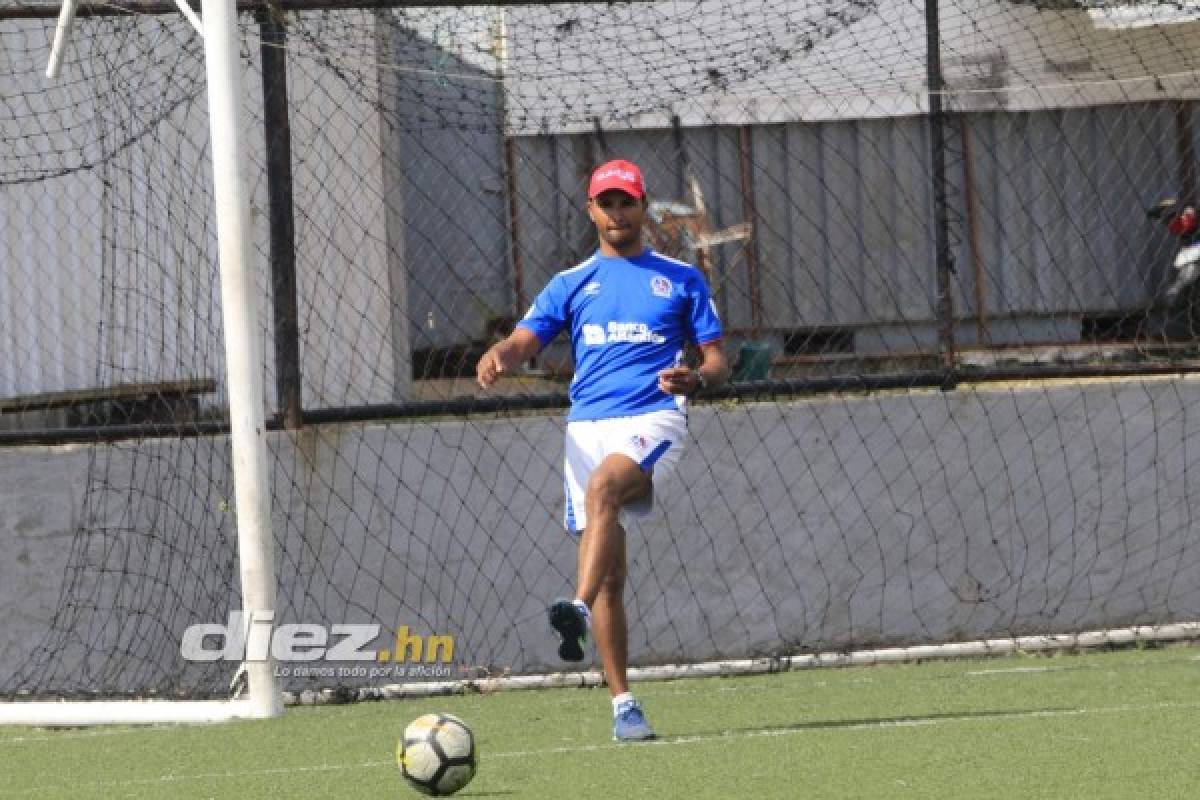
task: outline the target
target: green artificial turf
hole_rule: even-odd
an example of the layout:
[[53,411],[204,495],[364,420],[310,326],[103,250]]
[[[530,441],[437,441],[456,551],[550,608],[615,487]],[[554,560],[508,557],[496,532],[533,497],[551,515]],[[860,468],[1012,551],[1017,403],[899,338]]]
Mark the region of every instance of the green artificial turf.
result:
[[394,764],[395,743],[407,720],[433,710],[462,716],[476,733],[480,756],[479,772],[459,797],[534,798],[674,798],[735,800],[739,798],[1178,798],[1195,796],[1200,786],[1200,649],[1173,647],[1052,657],[1029,657],[806,671],[755,677],[645,683],[634,686],[661,738],[636,746],[611,743],[608,699],[604,690],[560,689],[291,709],[280,719],[204,726],[51,730],[0,728],[1,798],[418,798],[404,783]]

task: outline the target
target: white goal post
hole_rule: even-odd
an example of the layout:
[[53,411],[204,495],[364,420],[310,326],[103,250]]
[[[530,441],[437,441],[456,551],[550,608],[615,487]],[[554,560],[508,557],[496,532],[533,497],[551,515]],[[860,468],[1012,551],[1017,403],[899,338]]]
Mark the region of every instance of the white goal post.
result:
[[[212,162],[226,359],[242,604],[247,627],[256,619],[256,635],[261,635],[264,621],[273,619],[275,604],[275,575],[271,527],[262,370],[253,355],[261,351],[254,340],[258,329],[254,279],[249,273],[249,209],[244,174],[244,145],[240,114],[241,85],[236,0],[203,0],[203,31],[208,89]],[[137,700],[0,703],[0,724],[47,725],[152,724],[179,722],[212,722],[229,719],[275,717],[283,712],[282,696],[271,659],[244,662],[245,692],[231,700],[191,701],[149,701]],[[59,72],[79,0],[64,0],[48,70],[51,77]]]

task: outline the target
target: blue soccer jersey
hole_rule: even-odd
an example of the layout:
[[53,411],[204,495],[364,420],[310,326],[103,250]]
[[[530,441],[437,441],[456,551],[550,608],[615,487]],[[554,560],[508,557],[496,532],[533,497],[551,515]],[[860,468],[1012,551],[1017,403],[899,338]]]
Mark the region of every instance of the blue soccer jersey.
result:
[[684,409],[685,399],[664,393],[658,386],[658,372],[681,363],[685,343],[705,344],[722,338],[722,330],[704,278],[695,267],[647,249],[634,258],[605,257],[598,252],[588,260],[553,277],[518,324],[532,331],[545,347],[564,327],[570,329],[576,373],[570,387],[571,409],[567,420],[601,419],[635,415],[663,409]]

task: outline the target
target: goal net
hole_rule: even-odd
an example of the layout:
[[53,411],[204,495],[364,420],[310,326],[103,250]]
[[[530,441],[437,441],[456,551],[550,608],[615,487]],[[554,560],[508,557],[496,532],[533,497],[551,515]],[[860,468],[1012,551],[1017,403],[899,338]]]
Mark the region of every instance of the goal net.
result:
[[[240,6],[246,184],[262,325],[254,355],[264,372],[278,605],[272,621],[294,636],[277,673],[290,698],[349,695],[401,684],[549,674],[563,669],[544,618],[547,602],[573,592],[575,545],[562,531],[562,434],[572,363],[562,338],[489,393],[474,386],[474,362],[511,328],[549,278],[592,253],[596,234],[583,209],[587,175],[603,160],[628,157],[644,169],[651,199],[647,240],[703,269],[722,317],[735,383],[692,405],[689,451],[650,519],[629,525],[630,660],[640,668],[1099,631],[1097,640],[1190,634],[1200,614],[1200,551],[1192,532],[1190,485],[1200,468],[1195,290],[1187,207],[1196,200],[1197,30],[1186,4],[725,0],[442,7],[288,0]],[[4,698],[227,697],[241,661],[238,566],[203,40],[172,2],[82,4],[57,82],[44,77],[58,7],[31,2],[0,11],[0,224],[1,444],[10,557],[0,569],[11,619],[0,630]],[[352,659],[330,650],[375,631]]]

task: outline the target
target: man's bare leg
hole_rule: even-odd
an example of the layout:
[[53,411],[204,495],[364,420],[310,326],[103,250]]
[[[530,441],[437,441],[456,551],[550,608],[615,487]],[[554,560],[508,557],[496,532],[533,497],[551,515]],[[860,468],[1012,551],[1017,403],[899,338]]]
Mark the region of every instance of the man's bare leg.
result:
[[628,635],[623,593],[626,574],[625,530],[618,524],[611,550],[608,570],[600,581],[599,590],[590,603],[581,595],[591,612],[592,624],[597,650],[601,658],[611,696],[617,696],[627,691]]
[[585,499],[588,521],[579,547],[577,581],[577,603],[582,603],[590,612],[596,644],[604,669],[614,708],[614,737],[624,740],[646,739],[653,736],[639,706],[628,691],[627,675],[628,655],[628,636],[623,594],[627,572],[626,533],[619,521],[620,510],[624,505],[642,498],[651,490],[651,479],[635,462],[623,455],[611,455],[591,474]]

